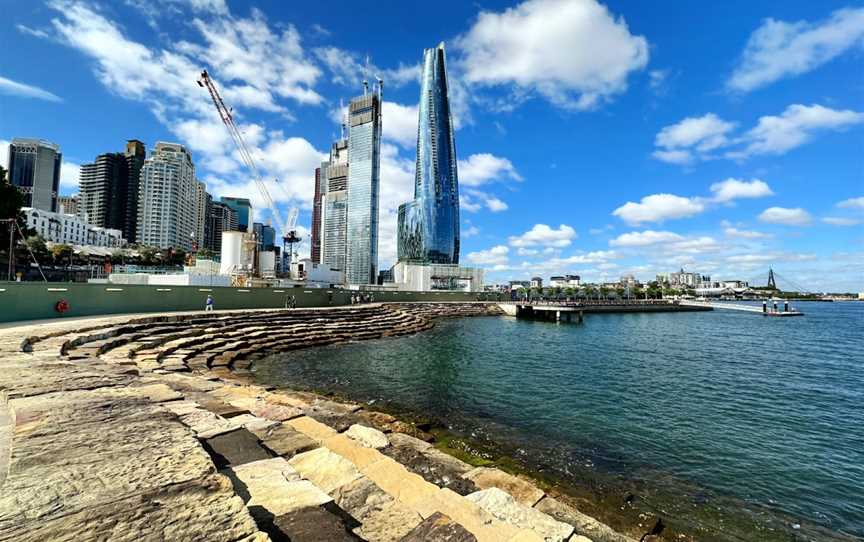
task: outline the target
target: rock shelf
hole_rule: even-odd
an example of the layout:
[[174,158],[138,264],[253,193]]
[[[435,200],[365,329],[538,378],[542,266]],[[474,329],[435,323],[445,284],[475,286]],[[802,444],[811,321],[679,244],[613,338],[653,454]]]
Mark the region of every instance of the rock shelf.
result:
[[260,356],[320,345],[409,334],[430,329],[437,318],[500,314],[498,305],[481,303],[410,303],[315,309],[222,311],[98,318],[0,329],[0,540],[100,540],[325,541],[358,540],[381,541],[631,541],[547,494],[527,480],[488,468],[477,469],[434,448],[423,431],[390,416],[312,394],[254,386],[242,377]]

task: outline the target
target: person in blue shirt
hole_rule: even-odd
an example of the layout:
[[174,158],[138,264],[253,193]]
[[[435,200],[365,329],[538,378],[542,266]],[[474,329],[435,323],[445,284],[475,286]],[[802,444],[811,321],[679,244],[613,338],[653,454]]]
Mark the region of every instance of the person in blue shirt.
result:
[[205,304],[205,311],[212,311],[214,308],[214,301],[211,295],[208,294]]

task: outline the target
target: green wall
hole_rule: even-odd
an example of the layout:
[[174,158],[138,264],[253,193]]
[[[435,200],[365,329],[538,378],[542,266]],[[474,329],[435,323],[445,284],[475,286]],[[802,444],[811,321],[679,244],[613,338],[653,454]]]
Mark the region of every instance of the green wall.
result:
[[[75,283],[0,282],[0,322],[108,314],[202,310],[208,294],[213,296],[215,309],[283,308],[287,297],[295,296],[297,307],[337,306],[350,303],[351,291],[338,289],[278,288],[242,288],[199,286],[123,285]],[[375,301],[473,301],[478,299],[478,293],[448,292],[376,292],[371,292]],[[66,300],[70,308],[63,315],[57,312],[54,305],[62,299]],[[494,300],[495,294],[479,294],[483,299]]]

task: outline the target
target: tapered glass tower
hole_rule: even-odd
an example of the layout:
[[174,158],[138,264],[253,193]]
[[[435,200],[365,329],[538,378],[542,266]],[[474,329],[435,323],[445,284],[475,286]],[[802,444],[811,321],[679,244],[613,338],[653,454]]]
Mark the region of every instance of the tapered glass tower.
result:
[[445,61],[444,43],[435,48],[425,50],[420,95],[414,200],[400,206],[398,213],[398,261],[425,264],[458,264],[460,247],[459,234],[459,203],[457,165],[453,125],[451,117]]

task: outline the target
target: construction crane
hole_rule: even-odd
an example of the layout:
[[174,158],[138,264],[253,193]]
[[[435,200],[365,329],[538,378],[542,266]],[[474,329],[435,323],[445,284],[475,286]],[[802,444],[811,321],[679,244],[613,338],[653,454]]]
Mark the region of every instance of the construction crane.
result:
[[241,133],[233,120],[232,109],[227,107],[207,71],[203,70],[196,82],[202,87],[207,89],[223,123],[226,127],[236,146],[243,162],[249,170],[257,187],[263,198],[282,237],[283,243],[283,258],[287,253],[287,262],[289,266],[292,262],[295,244],[300,242],[301,238],[297,235],[296,224],[299,211],[296,206],[291,208],[288,214],[288,220],[284,223],[255,162],[252,154]]

